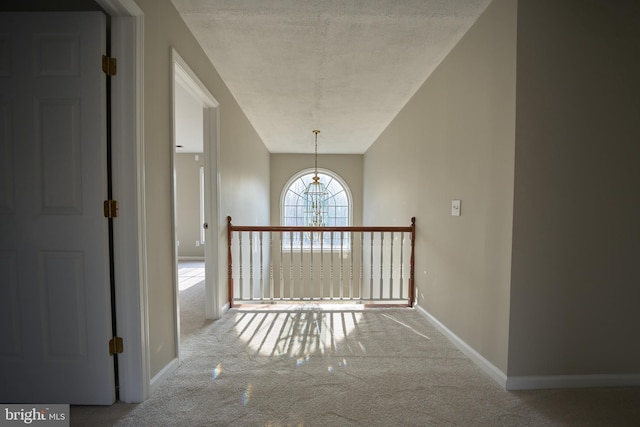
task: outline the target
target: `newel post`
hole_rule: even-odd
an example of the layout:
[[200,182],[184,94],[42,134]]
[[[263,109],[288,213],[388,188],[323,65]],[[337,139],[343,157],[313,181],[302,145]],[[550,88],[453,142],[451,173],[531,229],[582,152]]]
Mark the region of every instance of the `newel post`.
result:
[[409,306],[413,307],[415,299],[414,269],[415,261],[415,255],[414,251],[415,245],[415,226],[416,218],[412,216],[411,221],[411,246],[410,267],[409,290]]
[[232,220],[231,216],[227,216],[227,244],[228,248],[227,267],[228,290],[229,308],[233,308],[233,284],[232,261]]

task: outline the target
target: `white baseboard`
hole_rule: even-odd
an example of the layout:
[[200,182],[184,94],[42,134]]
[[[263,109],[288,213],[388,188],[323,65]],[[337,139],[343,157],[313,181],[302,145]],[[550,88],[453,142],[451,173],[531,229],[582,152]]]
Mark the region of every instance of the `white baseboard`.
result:
[[597,374],[593,375],[564,375],[542,376],[511,376],[507,378],[506,387],[507,390],[523,390],[546,389],[571,388],[608,387],[640,386],[640,375],[636,374]]
[[499,384],[507,390],[524,390],[547,389],[574,388],[609,387],[640,386],[640,374],[616,374],[572,375],[530,376],[508,376],[496,367],[451,331],[423,308],[416,304],[415,309],[425,317],[462,352]]
[[150,382],[150,395],[154,393],[154,392],[167,377],[178,369],[180,363],[178,358],[174,358],[174,359],[152,378]]
[[230,306],[228,302],[221,308],[221,314],[224,315],[230,308]]
[[466,343],[423,308],[418,305],[415,305],[415,309],[421,314],[441,332],[452,343],[495,381],[505,389],[507,386],[507,376],[499,369]]

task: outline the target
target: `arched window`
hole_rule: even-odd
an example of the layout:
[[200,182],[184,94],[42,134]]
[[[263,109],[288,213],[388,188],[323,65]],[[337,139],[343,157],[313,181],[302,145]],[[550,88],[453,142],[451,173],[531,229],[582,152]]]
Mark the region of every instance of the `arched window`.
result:
[[[328,170],[318,169],[318,176],[322,182],[328,190],[326,226],[350,226],[352,221],[352,200],[350,190],[344,181],[336,174]],[[305,198],[304,193],[307,186],[311,183],[314,176],[314,170],[310,169],[299,172],[288,181],[283,190],[281,201],[281,224],[285,226],[305,226]],[[293,243],[285,234],[283,242],[285,246],[290,248],[292,243],[294,248],[300,248],[301,241],[299,236],[293,236]],[[310,247],[311,242],[307,235],[302,242],[303,247]],[[330,239],[330,236],[325,236],[325,240]],[[335,235],[335,241],[340,236]]]

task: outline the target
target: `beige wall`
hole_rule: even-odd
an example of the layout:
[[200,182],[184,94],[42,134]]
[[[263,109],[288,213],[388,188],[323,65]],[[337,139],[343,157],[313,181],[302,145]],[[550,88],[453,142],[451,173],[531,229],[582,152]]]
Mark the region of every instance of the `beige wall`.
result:
[[[640,237],[640,204],[636,182],[640,182],[638,130],[640,81],[639,4],[632,2],[564,2],[525,0],[515,1],[496,0],[365,155],[364,178],[365,222],[370,207],[377,206],[376,221],[397,222],[409,213],[416,213],[418,230],[416,267],[419,304],[511,378],[562,375],[627,375],[640,373],[640,343],[635,338],[639,326],[640,271],[637,267]],[[451,199],[462,199],[462,217],[449,217]]]
[[204,166],[204,159],[202,154],[186,153],[175,155],[176,187],[176,235],[179,242],[178,251],[178,259],[204,259],[204,244],[197,245],[196,242],[201,243],[200,192],[200,168]]
[[[268,190],[269,162],[268,152],[214,68],[186,26],[169,0],[135,0],[144,13],[144,73],[145,138],[146,224],[148,267],[149,344],[151,359],[151,377],[156,374],[177,356],[175,350],[174,290],[171,229],[171,186],[172,180],[171,153],[173,149],[171,139],[171,47],[176,50],[219,102],[220,126],[220,210],[223,216],[228,213],[239,216],[246,223],[269,223],[269,194]],[[218,304],[226,299],[226,286],[222,283]]]
[[[364,224],[405,225],[412,216],[416,217],[416,280],[418,304],[503,372],[507,370],[511,233],[513,194],[516,23],[516,2],[509,0],[495,0],[366,153],[364,159]],[[451,217],[451,199],[462,199],[461,217]]]
[[[283,189],[289,179],[295,174],[306,169],[314,168],[314,154],[271,154],[270,158],[271,170],[270,184],[271,188],[271,225],[280,225],[281,214],[280,209],[281,198]],[[362,216],[363,166],[363,155],[318,155],[318,168],[329,170],[339,175],[349,187],[353,200],[353,225],[362,225]]]
[[509,376],[524,376],[567,374],[640,374],[640,311],[637,306],[640,299],[640,200],[638,186],[640,179],[640,126],[640,3],[632,1],[584,1],[520,0],[518,8],[518,61],[515,194],[509,359]]

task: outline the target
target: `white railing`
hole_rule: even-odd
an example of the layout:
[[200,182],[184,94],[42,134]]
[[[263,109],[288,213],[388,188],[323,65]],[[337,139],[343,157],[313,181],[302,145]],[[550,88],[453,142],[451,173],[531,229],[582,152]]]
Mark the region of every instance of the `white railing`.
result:
[[353,303],[377,305],[412,306],[414,299],[414,268],[415,218],[411,218],[411,225],[404,227],[385,226],[353,227],[235,226],[228,216],[228,282],[229,302],[231,307],[246,304],[302,303]]

